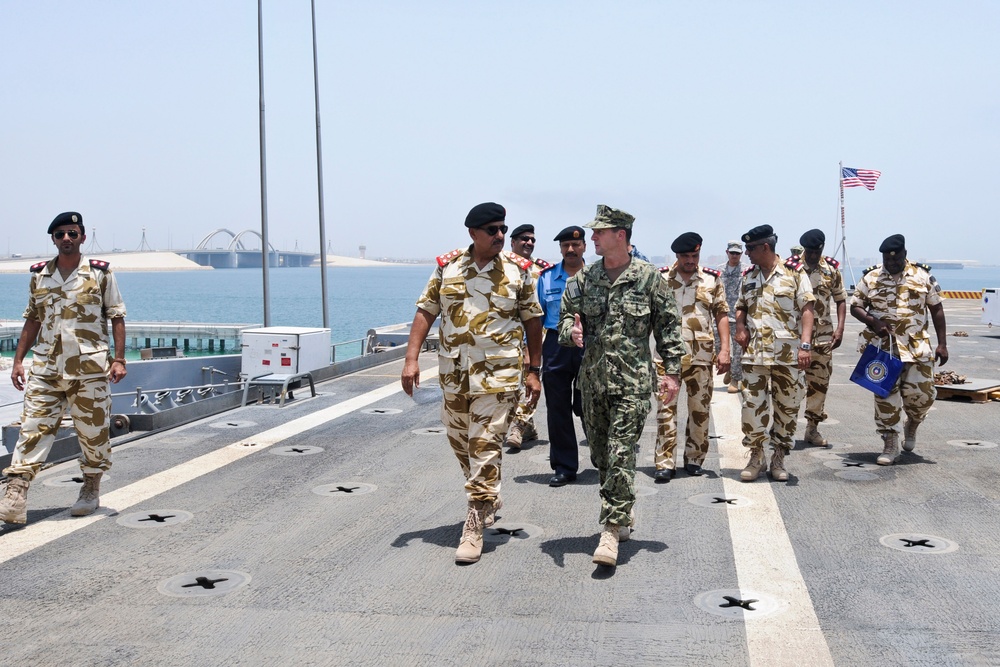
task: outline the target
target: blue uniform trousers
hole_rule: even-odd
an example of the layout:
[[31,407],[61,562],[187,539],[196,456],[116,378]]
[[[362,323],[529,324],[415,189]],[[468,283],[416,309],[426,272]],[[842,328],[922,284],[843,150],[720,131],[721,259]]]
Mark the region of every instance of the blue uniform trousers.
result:
[[559,346],[557,331],[548,329],[543,342],[543,365],[542,382],[546,400],[548,435],[550,446],[550,466],[554,472],[575,476],[579,470],[578,446],[572,414],[582,416],[582,397],[576,382],[583,355],[583,348]]

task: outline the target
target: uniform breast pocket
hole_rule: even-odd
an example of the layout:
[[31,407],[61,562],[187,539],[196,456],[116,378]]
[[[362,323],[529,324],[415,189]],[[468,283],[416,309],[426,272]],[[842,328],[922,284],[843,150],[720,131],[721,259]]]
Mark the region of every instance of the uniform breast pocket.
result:
[[629,336],[642,338],[648,336],[650,332],[650,315],[651,311],[649,303],[644,300],[642,301],[630,300],[623,303],[623,315],[624,319],[623,326],[624,333]]
[[594,297],[584,297],[581,303],[580,310],[583,315],[590,317],[599,317],[603,316],[606,307],[604,298]]
[[795,294],[794,289],[787,287],[780,287],[774,291],[774,299],[775,303],[780,310],[787,313],[793,312],[795,307]]
[[441,284],[440,293],[440,300],[443,312],[447,312],[462,308],[466,297],[466,290],[464,282],[445,282]]
[[490,297],[491,305],[495,312],[496,317],[502,319],[513,319],[516,314],[517,301],[515,297],[504,294],[494,293]]

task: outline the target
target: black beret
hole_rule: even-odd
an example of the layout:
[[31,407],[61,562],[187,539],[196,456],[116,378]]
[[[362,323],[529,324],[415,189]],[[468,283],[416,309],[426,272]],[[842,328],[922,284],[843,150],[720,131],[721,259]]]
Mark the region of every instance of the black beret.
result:
[[819,229],[811,229],[801,235],[799,242],[803,248],[813,250],[822,248],[825,244],[825,234]]
[[498,204],[490,202],[477,205],[471,209],[464,223],[467,228],[477,228],[493,222],[504,222],[506,213],[504,208]]
[[765,224],[753,228],[743,235],[741,238],[744,243],[751,243],[774,235],[773,228],[769,225]]
[[559,232],[559,233],[553,240],[561,242],[568,240],[578,240],[585,239],[585,231],[580,226],[570,226]]
[[79,225],[82,229],[83,225],[83,220],[82,215],[76,212],[65,212],[58,215],[53,219],[48,228],[47,233],[51,235],[56,228],[65,225]]
[[522,224],[515,228],[509,235],[510,238],[515,238],[522,234],[526,232],[534,233],[534,226],[530,224]]
[[685,232],[676,238],[671,245],[671,251],[678,253],[686,253],[693,252],[700,249],[703,240],[701,236],[694,232]]
[[893,253],[905,250],[905,239],[903,235],[899,234],[895,234],[886,238],[879,247],[879,252],[886,253]]

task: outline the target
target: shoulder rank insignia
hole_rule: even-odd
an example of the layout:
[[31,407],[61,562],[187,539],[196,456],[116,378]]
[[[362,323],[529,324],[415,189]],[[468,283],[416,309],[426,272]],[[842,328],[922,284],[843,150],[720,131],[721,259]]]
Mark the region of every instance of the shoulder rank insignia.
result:
[[436,258],[438,265],[442,267],[446,265],[452,261],[464,252],[464,248],[458,248],[448,253],[441,255]]
[[823,257],[827,263],[835,269],[839,269],[840,263],[835,258],[828,256]]
[[506,256],[508,259],[516,264],[523,270],[529,270],[533,266],[534,262],[517,254],[512,251],[507,251]]
[[803,268],[803,264],[800,259],[798,255],[794,255],[785,260],[784,265],[788,268],[794,270],[800,270]]
[[880,269],[882,265],[873,265],[868,267],[862,271],[862,275],[865,275],[869,273],[874,270]]
[[913,264],[916,266],[921,268],[925,270],[929,273],[931,272],[931,266],[925,263],[914,262]]
[[554,265],[540,258],[533,259],[533,264],[538,267],[542,270],[546,270],[553,267]]
[[89,262],[91,268],[107,271],[110,265],[111,264],[107,261],[95,259],[91,259]]
[[742,276],[746,276],[750,273],[757,268],[755,264],[751,264],[742,272]]
[[39,272],[45,267],[49,260],[45,260],[37,263],[30,266],[30,272]]
[[555,268],[559,264],[553,264],[547,263],[548,265],[540,271],[540,275],[549,271]]
[[721,277],[721,272],[715,269],[708,267],[702,267],[702,271],[707,274],[711,275],[717,278]]
[[671,266],[664,266],[657,269],[661,273],[668,273],[671,268]]

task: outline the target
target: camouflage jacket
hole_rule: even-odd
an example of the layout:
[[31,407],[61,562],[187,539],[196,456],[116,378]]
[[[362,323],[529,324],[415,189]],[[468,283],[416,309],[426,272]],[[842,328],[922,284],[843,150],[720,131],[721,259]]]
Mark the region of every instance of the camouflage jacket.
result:
[[681,279],[675,266],[668,269],[660,269],[674,295],[681,317],[681,334],[687,351],[682,360],[682,366],[698,365],[703,366],[714,364],[716,356],[714,330],[716,316],[727,315],[729,310],[721,277],[718,271],[708,268],[700,268],[686,283]]
[[572,347],[571,332],[576,314],[580,314],[584,336],[584,354],[580,371],[583,391],[599,391],[614,395],[648,395],[654,390],[654,376],[649,338],[653,335],[657,352],[663,360],[667,374],[679,374],[682,355],[685,351],[680,332],[680,321],[674,295],[655,267],[647,262],[634,259],[613,284],[604,269],[602,260],[586,266],[568,280],[562,298],[559,325],[559,344]]
[[[880,265],[869,268],[858,284],[850,303],[850,307],[858,306],[886,322],[893,330],[898,346],[899,358],[905,362],[931,362],[934,357],[928,330],[929,307],[942,303],[939,285],[926,265],[908,262],[898,278],[892,276]],[[862,351],[869,342],[877,344],[877,337],[870,329],[866,328],[860,333],[858,350]]]
[[470,246],[439,257],[437,266],[416,304],[418,308],[440,317],[439,373],[442,390],[452,393],[486,394],[517,390],[521,378],[524,331],[522,322],[542,316],[529,260],[521,258],[518,263],[502,252],[480,271],[473,259]]
[[771,273],[765,276],[763,271],[758,265],[751,265],[745,272],[736,309],[746,311],[746,324],[750,335],[749,342],[741,359],[743,364],[796,366],[800,334],[800,318],[803,307],[815,300],[808,278],[797,262],[790,266],[779,259]]
[[32,349],[31,374],[42,377],[61,377],[75,379],[105,376],[110,366],[110,349],[107,319],[126,317],[126,309],[114,275],[107,263],[82,257],[77,269],[64,281],[56,266],[56,259],[32,266],[28,304],[23,314],[23,318],[38,321],[41,325],[36,343]]
[[735,266],[731,266],[726,262],[716,268],[721,273],[721,280],[724,286],[726,298],[729,310],[729,318],[730,322],[735,321],[736,304],[738,300],[742,279],[746,266],[742,264]]
[[832,303],[846,302],[847,296],[838,262],[833,257],[822,257],[815,268],[811,268],[805,264],[803,268],[809,278],[814,296],[816,300],[814,304],[815,315],[812,339],[812,343],[830,343],[835,328],[833,320],[834,308]]

